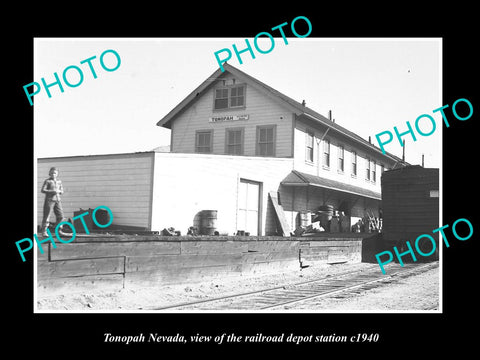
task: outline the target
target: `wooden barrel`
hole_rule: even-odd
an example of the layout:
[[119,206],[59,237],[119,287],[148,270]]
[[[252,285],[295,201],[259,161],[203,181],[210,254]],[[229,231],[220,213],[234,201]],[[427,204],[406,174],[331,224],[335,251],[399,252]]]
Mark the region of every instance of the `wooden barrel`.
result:
[[203,235],[214,235],[215,231],[217,230],[216,226],[217,220],[217,210],[203,210],[201,214],[201,220],[200,233]]
[[318,218],[322,227],[323,227],[326,232],[330,231],[330,220],[332,219],[332,215],[330,215],[327,213],[320,211],[316,214],[318,214]]
[[307,226],[311,225],[311,213],[308,211],[301,211],[299,214],[299,225],[303,227],[307,227]]
[[330,221],[332,220],[333,214],[333,206],[331,205],[323,205],[318,208],[317,215],[321,225],[324,229],[325,231],[329,232],[330,230]]
[[[81,207],[79,211],[74,211],[73,215],[76,217],[86,212],[89,214],[82,217],[83,221],[79,218],[75,219],[73,222],[73,224],[77,233],[86,233],[85,226],[88,230],[89,233],[94,227],[92,216],[93,209],[91,207],[87,210],[81,209]],[[98,222],[98,214],[99,210],[96,215]],[[108,220],[105,222],[104,223],[108,223]],[[83,223],[84,221],[85,225]],[[97,228],[96,225],[95,228]]]
[[333,216],[334,211],[333,210],[333,206],[331,205],[323,205],[318,207],[318,211],[328,215],[331,216]]

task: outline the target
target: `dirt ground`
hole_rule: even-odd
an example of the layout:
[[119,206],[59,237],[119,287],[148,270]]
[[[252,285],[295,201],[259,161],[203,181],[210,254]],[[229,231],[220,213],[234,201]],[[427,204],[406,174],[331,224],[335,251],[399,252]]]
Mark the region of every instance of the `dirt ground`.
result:
[[[197,300],[229,295],[241,292],[253,291],[268,287],[284,285],[330,275],[347,272],[365,270],[379,265],[365,263],[352,264],[323,265],[285,273],[267,274],[260,276],[254,276],[217,279],[198,283],[164,286],[156,288],[128,289],[112,292],[100,292],[85,294],[81,293],[50,296],[46,296],[37,299],[37,312],[76,312],[80,311],[97,312],[109,312],[152,311],[159,307]],[[439,294],[439,267],[419,275],[402,278],[384,285],[365,291],[351,292],[336,297],[331,296],[297,304],[285,309],[296,311],[360,312],[377,311],[418,310],[438,308]]]
[[291,310],[307,310],[314,309],[318,311],[353,312],[378,312],[428,310],[434,312],[439,309],[439,268],[437,267],[421,274],[408,277],[403,279],[395,280],[386,284],[369,290],[357,292],[353,291],[323,298],[314,299],[311,301],[299,303],[284,309]]

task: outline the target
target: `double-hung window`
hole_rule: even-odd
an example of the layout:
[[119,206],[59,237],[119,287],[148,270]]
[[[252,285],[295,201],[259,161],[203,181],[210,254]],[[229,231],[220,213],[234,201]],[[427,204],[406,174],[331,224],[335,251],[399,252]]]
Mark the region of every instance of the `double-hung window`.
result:
[[368,157],[364,160],[366,160],[366,177],[365,175],[366,180],[370,180],[371,179],[370,166],[370,159]]
[[223,88],[221,89],[216,89],[215,92],[215,96],[214,109],[227,109],[228,107],[229,99],[228,95],[229,89],[227,88]]
[[306,134],[306,161],[309,162],[313,162],[314,160],[314,135],[312,131],[307,131]]
[[326,139],[324,139],[323,144],[323,165],[326,167],[330,167],[330,140]]
[[231,87],[230,90],[230,107],[241,107],[245,105],[245,96],[244,91],[245,93],[245,88],[244,84],[239,86]]
[[340,145],[338,147],[338,171],[343,172],[344,172],[344,147]]
[[374,160],[372,160],[372,170],[371,168],[372,174],[372,181],[375,182],[376,182],[376,161]]
[[243,128],[237,128],[235,129],[227,129],[226,132],[226,153],[230,155],[243,155],[243,146],[244,132]]
[[275,147],[276,129],[275,125],[271,125],[267,126],[257,126],[257,138],[256,155],[261,156],[275,156]]
[[215,89],[214,110],[220,110],[232,108],[237,108],[245,106],[245,93],[246,87],[243,83],[242,85],[231,86],[220,88]]
[[195,152],[198,153],[212,153],[213,135],[213,130],[206,130],[204,131],[197,131],[196,133],[195,144]]
[[352,151],[351,156],[352,165],[351,172],[352,170],[352,175],[355,176],[357,175],[357,153],[354,151]]

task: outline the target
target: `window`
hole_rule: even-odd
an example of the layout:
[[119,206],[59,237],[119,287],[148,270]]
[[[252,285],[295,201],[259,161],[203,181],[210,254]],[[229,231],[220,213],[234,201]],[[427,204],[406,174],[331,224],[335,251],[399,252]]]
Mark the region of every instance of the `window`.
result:
[[215,92],[215,98],[214,109],[224,109],[228,108],[228,89],[226,88],[224,89],[216,89]]
[[235,86],[227,87],[223,88],[215,89],[214,110],[219,110],[231,108],[241,107],[245,106],[245,85],[239,85]]
[[330,167],[330,141],[326,139],[325,139],[323,143],[323,165],[327,167]]
[[275,156],[275,135],[276,129],[275,125],[270,126],[257,126],[257,140],[256,155],[263,156]]
[[338,149],[338,170],[342,172],[344,171],[344,148],[343,146],[339,146]]
[[243,128],[239,128],[241,129],[226,129],[226,154],[233,155],[243,155],[243,138],[244,140],[243,132],[244,134]]
[[244,106],[244,86],[239,86],[237,87],[232,87],[230,90],[230,107],[237,107]]
[[351,154],[352,162],[352,167],[351,172],[352,170],[352,175],[356,176],[357,174],[357,153],[354,151],[353,150]]
[[370,159],[368,158],[366,158],[366,180],[370,180]]
[[314,160],[314,136],[313,132],[309,131],[307,131],[306,136],[306,161],[311,162],[315,161]]
[[195,152],[198,153],[211,153],[212,151],[213,130],[207,130],[205,131],[197,131],[196,133],[195,148]]
[[376,182],[376,162],[374,159],[372,162],[372,181],[375,182]]

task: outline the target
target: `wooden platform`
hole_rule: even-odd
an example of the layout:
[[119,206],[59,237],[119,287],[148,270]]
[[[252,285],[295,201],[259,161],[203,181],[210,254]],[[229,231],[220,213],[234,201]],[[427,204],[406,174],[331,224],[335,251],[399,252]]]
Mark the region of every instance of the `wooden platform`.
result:
[[294,270],[298,270],[302,267],[328,263],[347,262],[361,262],[362,238],[371,234],[357,234],[342,233],[311,237],[287,237],[187,236],[174,237],[155,235],[105,235],[99,234],[79,235],[69,244],[57,243],[57,249],[48,242],[48,247],[44,244],[45,252],[42,256],[38,251],[37,264],[37,283],[39,295],[117,290],[170,284],[189,283],[227,276],[238,276]]

